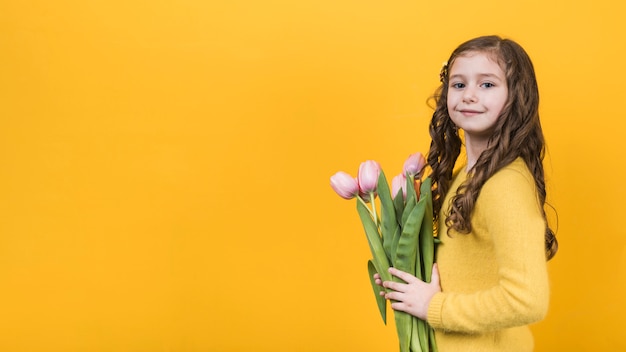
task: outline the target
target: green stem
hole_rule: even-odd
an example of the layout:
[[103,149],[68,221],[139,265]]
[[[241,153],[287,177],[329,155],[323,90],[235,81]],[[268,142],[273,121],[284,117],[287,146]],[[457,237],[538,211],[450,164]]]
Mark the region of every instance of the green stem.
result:
[[377,217],[377,212],[375,203],[375,199],[374,192],[370,192],[370,201],[372,205],[372,210],[374,221],[378,228],[379,226],[380,228],[380,224]]
[[[363,199],[359,196],[357,196],[357,198],[367,209],[369,213],[377,227],[378,227],[377,217],[375,213],[375,209],[374,212]],[[373,205],[373,202],[372,203]]]

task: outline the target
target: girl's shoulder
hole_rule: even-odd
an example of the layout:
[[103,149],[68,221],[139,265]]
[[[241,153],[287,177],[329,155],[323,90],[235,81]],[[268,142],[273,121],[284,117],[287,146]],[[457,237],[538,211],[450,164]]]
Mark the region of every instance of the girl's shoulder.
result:
[[541,219],[541,206],[539,203],[537,191],[533,176],[526,164],[520,157],[501,169],[489,178],[481,190],[475,209],[479,209],[484,214],[498,214],[498,216],[504,216],[511,211],[518,215],[522,213],[538,215]]
[[518,174],[532,178],[532,174],[525,161],[520,157],[518,157],[512,162],[497,172],[494,176],[499,173],[501,173],[505,174],[509,172],[518,173]]
[[516,188],[520,187],[534,189],[535,185],[534,178],[523,158],[517,158],[512,162],[499,170],[488,179],[483,187],[483,190],[492,190],[498,192],[504,189]]

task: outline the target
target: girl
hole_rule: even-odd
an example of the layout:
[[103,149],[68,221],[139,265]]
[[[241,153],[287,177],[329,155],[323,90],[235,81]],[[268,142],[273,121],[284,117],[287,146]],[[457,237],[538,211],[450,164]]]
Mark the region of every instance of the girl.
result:
[[[439,351],[533,351],[533,338],[527,325],[543,319],[548,309],[549,291],[546,261],[556,253],[557,243],[552,231],[547,227],[544,207],[546,196],[543,165],[544,139],[538,115],[539,96],[533,65],[523,48],[513,41],[494,36],[474,38],[462,44],[451,55],[440,76],[442,84],[435,98],[437,104],[430,125],[431,144],[428,157],[433,185],[433,206],[440,243],[431,282],[426,283],[407,273],[391,267],[390,273],[406,283],[382,281],[376,274],[377,283],[391,290],[384,296],[391,300],[393,309],[406,312],[426,321],[434,328]],[[454,173],[462,143],[459,129],[464,139],[466,160],[460,160]]]

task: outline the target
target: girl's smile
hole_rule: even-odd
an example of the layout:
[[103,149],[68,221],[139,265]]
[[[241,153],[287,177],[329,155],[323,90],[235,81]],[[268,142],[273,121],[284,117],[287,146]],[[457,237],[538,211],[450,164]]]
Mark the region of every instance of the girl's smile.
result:
[[506,81],[506,76],[499,64],[492,59],[488,54],[480,52],[470,52],[455,59],[450,70],[450,74],[447,101],[450,117],[456,126],[464,130],[468,141],[484,144],[490,136],[508,97],[508,89]]
[[467,117],[471,117],[482,113],[483,112],[469,109],[463,109],[459,111],[461,112],[460,113]]

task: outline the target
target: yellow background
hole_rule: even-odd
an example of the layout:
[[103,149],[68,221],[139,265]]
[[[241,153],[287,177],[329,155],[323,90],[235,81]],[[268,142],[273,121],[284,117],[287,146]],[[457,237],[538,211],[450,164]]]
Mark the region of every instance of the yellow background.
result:
[[624,234],[625,169],[622,156],[626,71],[621,66],[626,50],[623,4],[613,1],[446,1],[292,0],[244,1],[2,0],[0,10],[0,351],[396,351],[394,326],[384,326],[378,317],[367,275],[368,248],[352,202],[343,201],[332,192],[327,179],[339,169],[355,174],[361,160],[377,159],[389,175],[396,175],[409,153],[428,150],[427,126],[431,112],[426,101],[437,85],[440,66],[457,44],[476,35],[499,34],[519,41],[534,59],[542,96],[541,113],[549,150],[546,162],[549,201],[556,210],[561,251],[549,265],[553,292],[549,316],[533,327],[538,351],[625,351],[626,241]]

